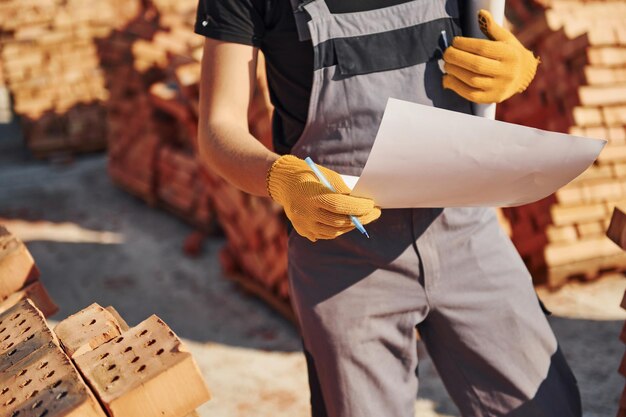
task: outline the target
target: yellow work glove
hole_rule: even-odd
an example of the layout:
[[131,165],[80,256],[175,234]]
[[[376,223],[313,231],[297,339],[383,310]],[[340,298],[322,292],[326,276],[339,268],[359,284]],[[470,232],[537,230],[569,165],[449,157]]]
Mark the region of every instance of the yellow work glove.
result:
[[296,231],[301,235],[314,242],[318,239],[332,239],[354,229],[349,216],[354,215],[364,225],[376,220],[381,214],[380,208],[375,207],[374,200],[350,196],[350,190],[339,174],[331,170],[318,166],[337,192],[332,191],[322,184],[304,160],[291,155],[284,155],[274,162],[267,174],[267,187],[271,198],[283,206]]
[[444,88],[450,89],[468,100],[478,103],[500,103],[515,94],[524,91],[533,79],[540,60],[522,45],[513,34],[496,23],[490,13],[485,10],[480,10],[478,16],[480,27],[482,31],[490,40],[461,37],[455,37],[451,46],[447,48],[443,55],[445,74],[443,78],[443,84]]

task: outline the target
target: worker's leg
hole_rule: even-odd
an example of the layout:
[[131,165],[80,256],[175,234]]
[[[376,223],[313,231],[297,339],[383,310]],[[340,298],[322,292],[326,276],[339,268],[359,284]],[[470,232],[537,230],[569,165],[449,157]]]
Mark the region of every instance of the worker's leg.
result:
[[[464,416],[471,417],[501,416],[520,417],[579,417],[581,413],[580,398],[576,381],[559,348],[556,340],[536,297],[529,274],[511,242],[500,228],[491,210],[473,209],[446,209],[429,231],[438,250],[438,271],[425,272],[425,285],[431,308],[429,316],[419,327],[420,333],[445,385]],[[426,244],[425,252],[433,249]]]
[[381,219],[367,227],[371,240],[354,231],[335,240],[312,243],[292,232],[289,244],[291,295],[301,325],[306,350],[311,354],[320,385],[328,417],[413,417],[417,385],[415,370],[417,363],[414,327],[427,314],[425,295],[419,279],[419,261],[412,244],[411,215],[409,210],[384,211]]
[[310,354],[303,345],[303,354],[304,352],[307,368],[308,380],[310,392],[311,413],[312,417],[328,417],[328,413],[326,411],[326,407],[321,390],[321,387],[315,366],[314,360],[311,354]]

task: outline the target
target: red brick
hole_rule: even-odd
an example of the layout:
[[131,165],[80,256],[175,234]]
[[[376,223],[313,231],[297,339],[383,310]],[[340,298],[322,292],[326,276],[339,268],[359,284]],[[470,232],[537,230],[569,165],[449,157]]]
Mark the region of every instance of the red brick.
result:
[[68,356],[74,358],[96,348],[102,344],[107,342],[121,335],[122,330],[115,317],[106,309],[94,303],[88,307],[70,316],[58,324],[54,329],[54,331]]
[[202,251],[203,242],[206,238],[205,234],[197,231],[195,231],[187,236],[185,240],[183,249],[185,254],[191,257],[196,257],[200,255]]
[[34,282],[39,275],[39,271],[36,266],[32,257],[23,243],[16,237],[10,233],[7,229],[0,225],[0,300],[4,299],[28,284]]
[[8,297],[0,303],[0,313],[2,313],[19,302],[26,299],[30,299],[33,304],[40,310],[45,317],[51,316],[57,312],[58,308],[57,306],[50,297],[46,289],[40,281],[34,281]]
[[50,342],[38,348],[38,349],[18,363],[0,373],[0,389],[2,401],[0,405],[0,413],[4,416],[25,416],[38,417],[44,415],[48,417],[105,417],[105,414],[76,370],[69,359],[56,343]]
[[7,310],[0,315],[0,372],[3,372],[30,355],[42,346],[52,343],[58,344],[58,341],[46,323],[45,319],[39,310],[28,300],[23,300]]
[[131,416],[156,417],[177,417],[191,413],[200,405],[210,399],[209,392],[193,359],[182,343],[165,323],[156,316],[152,316],[116,339],[76,358],[76,364],[108,412],[113,417]]

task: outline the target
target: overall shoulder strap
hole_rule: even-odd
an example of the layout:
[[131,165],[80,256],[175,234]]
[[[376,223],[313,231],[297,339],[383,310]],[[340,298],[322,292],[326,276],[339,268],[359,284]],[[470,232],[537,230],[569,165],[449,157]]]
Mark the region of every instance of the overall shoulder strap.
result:
[[290,0],[293,12],[298,33],[299,41],[306,41],[312,39],[307,24],[310,19],[310,17],[304,8],[305,5],[309,3],[314,0]]

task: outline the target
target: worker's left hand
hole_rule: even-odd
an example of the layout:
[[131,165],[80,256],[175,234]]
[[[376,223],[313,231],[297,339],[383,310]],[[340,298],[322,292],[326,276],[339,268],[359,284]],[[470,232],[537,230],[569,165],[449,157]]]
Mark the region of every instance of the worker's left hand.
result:
[[515,94],[524,91],[533,79],[540,60],[522,45],[513,34],[496,23],[490,13],[485,10],[480,10],[478,16],[480,27],[482,31],[490,40],[461,37],[455,37],[451,46],[446,49],[443,56],[445,74],[443,78],[443,87],[454,91],[461,96],[476,103],[500,103]]

